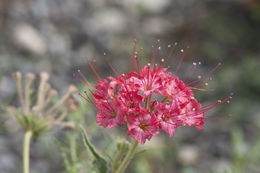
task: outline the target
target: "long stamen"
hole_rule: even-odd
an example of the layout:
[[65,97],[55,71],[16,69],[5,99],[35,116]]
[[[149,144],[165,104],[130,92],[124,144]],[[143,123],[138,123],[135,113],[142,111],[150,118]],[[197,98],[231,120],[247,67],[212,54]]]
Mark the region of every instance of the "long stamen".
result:
[[190,75],[194,68],[195,66],[196,68],[197,64],[196,62],[193,62],[192,66],[185,77],[183,81],[184,81],[184,84],[186,80]]
[[228,114],[228,115],[216,117],[205,117],[205,119],[212,119],[210,120],[215,119],[221,119],[228,118],[232,116],[232,114]]
[[212,77],[210,77],[205,81],[204,81],[199,84],[195,86],[192,87],[194,88],[198,88],[196,87],[205,86],[203,87],[207,86],[209,81],[212,81]]
[[212,73],[221,66],[221,63],[218,63],[214,68],[205,74],[201,77],[202,76],[198,76],[198,79],[195,80],[187,84],[190,85],[199,81],[203,79]]
[[194,70],[188,79],[185,83],[187,84],[193,77],[194,76],[198,69],[201,64],[201,62],[198,62],[198,63],[195,68]]
[[150,52],[148,64],[151,64],[151,59],[153,55],[153,52],[154,46],[152,45]]
[[112,70],[116,76],[120,76],[118,74],[112,65],[108,60],[106,56],[106,53],[104,51],[104,56],[107,62]]
[[136,47],[136,40],[134,40],[133,48],[132,59],[132,72],[135,71],[135,61]]
[[159,55],[160,48],[159,45],[160,40],[157,40],[157,41],[154,51],[154,57],[153,68],[156,66],[158,57]]
[[97,81],[103,78],[100,76],[99,75],[93,66],[88,59],[88,66],[90,67],[91,71],[93,71],[95,77],[96,75],[96,79],[99,79]]
[[102,80],[103,78],[98,67],[96,63],[96,61],[97,60],[93,59],[93,63],[98,75],[99,75],[99,76]]
[[[178,65],[174,75],[175,77],[182,63],[186,53],[186,50],[185,52],[182,48],[181,51],[183,53]],[[188,45],[187,50],[189,47]]]
[[161,61],[160,67],[163,67],[164,66],[164,62],[165,63],[167,62],[165,61],[169,50],[171,47],[171,45],[168,45],[165,53],[162,59],[164,61]]
[[96,105],[92,102],[93,101],[89,99],[84,96],[80,93],[78,93],[80,96],[81,97],[87,101],[88,102],[94,105],[94,106]]
[[218,102],[213,104],[202,107],[203,108],[198,111],[199,112],[205,112],[213,108],[218,105],[225,103],[229,103],[229,102],[232,98],[233,93],[231,93],[230,96],[229,95],[226,99],[222,100],[224,101],[218,100]]
[[135,54],[134,58],[136,62],[137,69],[138,73],[141,69],[141,66],[138,59],[138,56],[143,49],[144,48],[139,48],[141,49],[137,52],[135,52]]
[[[174,45],[171,50],[165,62],[165,66],[167,64],[170,58],[173,54],[177,45],[177,42],[175,42]],[[172,45],[168,45],[168,47],[170,46]],[[174,58],[175,60],[175,57]],[[171,66],[171,65],[170,64],[170,66]]]

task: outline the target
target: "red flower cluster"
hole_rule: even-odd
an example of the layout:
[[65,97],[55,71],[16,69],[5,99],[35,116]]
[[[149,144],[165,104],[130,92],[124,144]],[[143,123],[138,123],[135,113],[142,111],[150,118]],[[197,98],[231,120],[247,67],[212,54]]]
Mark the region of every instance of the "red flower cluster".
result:
[[[96,86],[92,86],[87,80],[83,74],[79,71],[78,72],[84,80],[79,79],[91,88],[90,90],[95,100],[92,101],[85,90],[86,96],[79,94],[89,102],[95,105],[99,112],[97,114],[97,124],[106,128],[110,128],[120,126],[126,124],[128,129],[127,135],[129,135],[143,145],[147,139],[150,140],[152,136],[159,134],[160,129],[166,132],[171,136],[173,136],[177,127],[186,125],[193,126],[200,130],[203,128],[205,117],[205,112],[222,103],[227,102],[233,97],[230,96],[222,101],[202,107],[200,103],[194,97],[194,90],[211,91],[202,88],[208,85],[207,80],[213,80],[209,76],[213,71],[219,67],[220,63],[211,71],[203,76],[198,76],[198,78],[192,81],[194,75],[200,63],[193,63],[193,67],[188,72],[184,80],[180,80],[176,74],[181,64],[184,57],[184,50],[182,50],[176,55],[174,59],[180,58],[175,74],[168,71],[170,66],[165,67],[174,51],[176,44],[173,47],[169,45],[167,50],[159,65],[157,63],[160,48],[158,45],[159,40],[154,48],[153,46],[148,64],[142,68],[137,58],[141,50],[136,53],[136,44],[134,44],[134,50],[132,62],[132,71],[126,74],[118,75],[117,73],[108,61],[109,64],[117,77],[110,77],[103,79],[97,69],[89,62],[89,66],[95,77],[98,82]],[[190,85],[200,82],[202,82],[194,86]],[[153,63],[151,61],[153,57]]]

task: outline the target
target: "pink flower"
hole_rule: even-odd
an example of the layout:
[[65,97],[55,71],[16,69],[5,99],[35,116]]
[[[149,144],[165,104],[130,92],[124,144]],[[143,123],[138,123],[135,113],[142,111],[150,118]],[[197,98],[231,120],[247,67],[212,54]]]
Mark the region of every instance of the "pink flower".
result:
[[128,118],[128,130],[127,135],[131,135],[131,137],[132,137],[140,143],[143,144],[145,143],[146,139],[150,140],[152,136],[159,134],[158,127],[158,122],[154,114],[151,114],[149,110],[146,110],[142,109],[135,115],[129,115],[132,117]]
[[161,103],[156,106],[156,116],[159,122],[159,128],[167,132],[171,136],[173,136],[175,132],[175,129],[178,128],[181,122],[180,109],[176,100],[174,100],[169,104],[163,104]]
[[116,127],[120,124],[122,124],[126,123],[124,116],[125,115],[124,113],[121,109],[119,103],[116,103],[116,101],[105,101],[97,104],[96,106],[99,111],[97,114],[97,121],[96,121],[98,125],[109,128]]
[[103,80],[99,80],[98,84],[95,87],[95,91],[97,92],[93,93],[94,99],[95,97],[95,102],[99,103],[100,102],[105,101],[110,98],[108,94],[109,84],[109,83],[106,79],[101,79]]
[[[95,64],[88,63],[91,70],[97,82],[97,86],[92,86],[83,74],[78,70],[79,76],[75,75],[78,79],[89,87],[89,91],[84,91],[85,95],[80,94],[83,98],[98,108],[97,119],[97,124],[104,127],[110,128],[125,125],[128,129],[127,134],[142,144],[151,139],[153,135],[158,135],[160,129],[166,132],[172,137],[175,133],[176,129],[181,126],[193,126],[200,130],[203,129],[205,119],[211,119],[204,116],[207,111],[222,103],[228,103],[232,97],[230,96],[223,100],[203,107],[195,98],[194,91],[213,91],[205,88],[212,79],[209,75],[218,68],[220,64],[207,73],[194,79],[194,76],[197,72],[200,63],[193,63],[192,68],[187,71],[186,77],[182,80],[177,76],[178,71],[182,63],[185,53],[183,49],[173,55],[176,48],[176,42],[173,46],[169,45],[162,59],[158,62],[160,50],[159,41],[153,46],[150,54],[148,65],[141,66],[138,59],[142,48],[136,52],[136,42],[134,45],[134,51],[132,61],[132,70],[128,73],[119,75],[107,59],[105,54],[105,58],[115,74],[115,77],[108,77],[105,80],[101,75]],[[172,63],[180,58],[174,73],[169,72]],[[94,102],[88,94],[89,92],[94,96]],[[172,55],[174,58],[171,60]]]

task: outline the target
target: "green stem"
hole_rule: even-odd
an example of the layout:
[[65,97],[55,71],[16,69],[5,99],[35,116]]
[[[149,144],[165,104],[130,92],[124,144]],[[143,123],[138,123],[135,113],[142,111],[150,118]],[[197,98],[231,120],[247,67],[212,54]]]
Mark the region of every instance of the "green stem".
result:
[[138,145],[138,141],[135,141],[132,145],[132,147],[131,147],[123,161],[117,170],[116,173],[123,173],[127,167],[134,155],[137,147]]
[[29,157],[30,153],[30,143],[32,135],[32,131],[28,130],[29,131],[26,131],[24,136],[23,151],[23,173],[29,173],[30,165],[29,163],[30,161]]
[[118,166],[118,162],[122,154],[122,151],[120,150],[118,150],[116,154],[115,158],[112,165],[112,173],[116,173],[115,172]]

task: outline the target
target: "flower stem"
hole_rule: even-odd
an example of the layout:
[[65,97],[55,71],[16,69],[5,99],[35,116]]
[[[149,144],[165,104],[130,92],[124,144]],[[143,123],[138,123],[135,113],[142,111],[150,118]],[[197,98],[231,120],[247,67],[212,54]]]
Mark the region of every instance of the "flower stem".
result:
[[26,131],[24,136],[23,151],[23,173],[29,173],[30,165],[29,163],[30,161],[29,157],[30,153],[30,143],[32,135],[32,131],[28,130],[29,131]]
[[123,161],[117,170],[116,173],[123,173],[127,167],[134,155],[137,147],[138,145],[138,141],[135,141],[132,145],[132,147],[131,147]]

